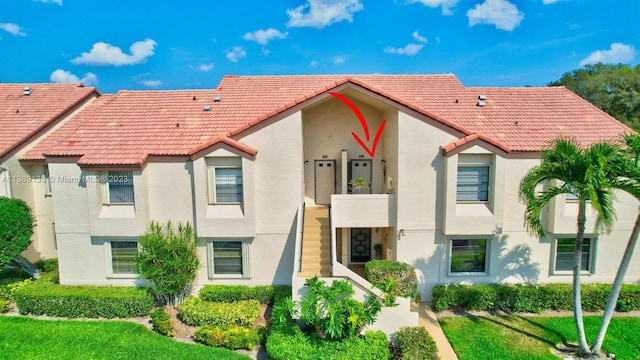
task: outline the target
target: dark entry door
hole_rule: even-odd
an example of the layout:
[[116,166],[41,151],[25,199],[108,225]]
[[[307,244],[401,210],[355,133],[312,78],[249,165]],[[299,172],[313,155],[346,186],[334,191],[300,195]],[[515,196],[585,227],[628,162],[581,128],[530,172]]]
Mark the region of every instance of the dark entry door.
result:
[[351,263],[363,263],[371,260],[371,228],[351,228]]

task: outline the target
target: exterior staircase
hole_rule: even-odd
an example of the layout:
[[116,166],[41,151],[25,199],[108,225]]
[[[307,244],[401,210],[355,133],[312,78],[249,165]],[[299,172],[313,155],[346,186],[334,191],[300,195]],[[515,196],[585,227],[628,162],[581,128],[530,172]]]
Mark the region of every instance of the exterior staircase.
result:
[[320,277],[331,277],[330,252],[330,233],[331,231],[329,219],[329,207],[305,207],[302,249],[302,259],[301,270],[299,276],[305,278],[309,278],[317,275]]

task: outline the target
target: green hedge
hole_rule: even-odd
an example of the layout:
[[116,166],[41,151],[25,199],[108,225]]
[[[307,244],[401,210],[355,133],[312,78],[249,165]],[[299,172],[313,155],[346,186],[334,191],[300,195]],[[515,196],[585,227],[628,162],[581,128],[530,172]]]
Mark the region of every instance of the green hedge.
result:
[[162,335],[169,337],[174,337],[174,330],[172,321],[170,316],[166,313],[164,307],[158,308],[150,314],[152,326],[154,331]]
[[35,281],[16,292],[14,298],[20,314],[45,315],[74,318],[78,317],[97,318],[124,318],[148,315],[153,305],[153,298],[146,290],[134,287],[116,286],[72,286],[60,285],[51,283],[53,276],[44,276],[40,279]]
[[395,343],[398,354],[398,358],[404,360],[439,360],[437,346],[435,341],[424,327],[406,327],[399,330],[396,334],[395,339]]
[[345,360],[356,359],[379,360],[388,360],[391,355],[389,347],[389,343],[385,334],[380,331],[366,331],[364,336],[345,339],[341,341],[331,341],[323,340],[305,335],[295,324],[286,331],[282,331],[272,332],[267,341],[266,348],[268,354],[268,358],[274,360]]
[[415,271],[411,265],[401,262],[389,260],[375,260],[365,263],[365,276],[367,280],[377,287],[384,290],[385,285],[387,285],[389,277],[393,277],[395,280],[395,285],[397,288],[397,295],[403,297],[414,297],[417,292],[417,279]]
[[185,323],[192,326],[213,325],[230,325],[251,326],[259,316],[261,311],[261,305],[259,301],[255,300],[245,300],[232,303],[214,302],[209,302],[197,297],[190,296],[178,308],[178,314],[181,320]]
[[[569,311],[573,309],[571,284],[550,284],[530,285],[514,284],[516,285],[499,284],[458,285],[451,284],[447,285],[438,285],[433,288],[433,304],[436,311],[453,310],[501,310],[509,312],[532,312],[537,313],[548,310]],[[582,284],[581,290],[583,310],[592,312],[604,309],[611,288],[611,284]],[[623,284],[615,311],[626,312],[640,309],[640,285]]]
[[233,302],[245,300],[256,300],[263,304],[273,304],[276,298],[280,299],[291,295],[291,287],[279,285],[256,286],[228,285],[206,285],[199,291],[199,296],[204,300],[211,302]]
[[215,326],[205,325],[196,330],[194,334],[194,340],[209,346],[218,347],[222,347],[233,350],[240,349],[252,350],[259,346],[260,342],[260,336],[257,330],[244,326],[233,325]]

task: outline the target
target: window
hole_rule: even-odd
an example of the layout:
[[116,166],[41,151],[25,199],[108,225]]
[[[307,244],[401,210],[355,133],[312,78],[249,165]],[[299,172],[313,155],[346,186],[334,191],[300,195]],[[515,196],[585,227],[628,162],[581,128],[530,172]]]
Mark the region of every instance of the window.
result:
[[137,242],[135,241],[110,241],[111,257],[112,274],[117,275],[130,275],[137,274],[137,268],[135,260],[138,253]]
[[243,203],[243,191],[242,170],[241,168],[221,167],[214,167],[212,170],[214,175],[213,198],[213,203]]
[[249,253],[250,247],[250,242],[243,240],[218,240],[210,242],[210,277],[217,277],[249,278],[249,271],[250,257]]
[[451,242],[451,252],[450,273],[487,273],[487,263],[486,258],[488,241],[485,239],[453,239]]
[[489,201],[489,171],[490,167],[488,165],[476,166],[465,166],[458,166],[457,179],[457,201]]
[[105,196],[105,204],[134,204],[134,197],[133,178],[132,171],[108,171],[105,176],[104,180],[106,193]]
[[[565,272],[563,271],[571,272],[573,269],[573,260],[575,244],[575,238],[558,238],[556,241],[556,246],[555,265],[554,270],[558,272]],[[594,239],[585,237],[582,248],[582,256],[581,271],[592,272],[593,267],[592,266],[593,255],[592,247],[594,243]]]

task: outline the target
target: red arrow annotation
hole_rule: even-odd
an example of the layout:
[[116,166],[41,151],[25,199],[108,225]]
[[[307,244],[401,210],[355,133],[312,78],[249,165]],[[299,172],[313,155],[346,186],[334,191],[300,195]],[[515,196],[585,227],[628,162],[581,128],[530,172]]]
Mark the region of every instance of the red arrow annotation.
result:
[[[342,95],[334,92],[330,92],[329,94],[337,98],[347,105],[355,114],[359,120],[363,128],[367,142],[370,141],[370,135],[368,125],[364,117],[356,105],[352,103],[349,99]],[[363,140],[354,132],[352,132],[352,135],[359,144],[372,158],[375,157],[375,153],[377,146],[379,140],[386,124],[386,120],[383,120],[378,129],[374,138],[371,149],[367,146]]]

